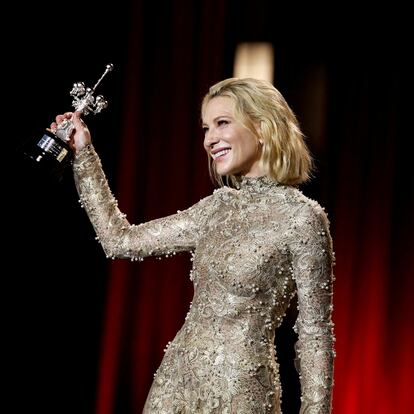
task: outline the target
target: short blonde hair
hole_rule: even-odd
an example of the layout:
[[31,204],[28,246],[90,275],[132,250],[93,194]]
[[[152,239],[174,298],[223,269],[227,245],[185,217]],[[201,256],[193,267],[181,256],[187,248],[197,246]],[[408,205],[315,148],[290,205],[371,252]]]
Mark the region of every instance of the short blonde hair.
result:
[[[306,181],[310,178],[312,169],[312,159],[295,115],[280,92],[270,82],[251,78],[228,78],[210,87],[209,91],[203,99],[200,113],[204,114],[207,104],[216,97],[229,97],[234,101],[235,118],[255,135],[262,145],[260,164],[266,175],[282,184],[297,185]],[[222,177],[217,174],[213,160],[209,156],[209,167],[210,175],[214,183],[221,186],[226,185],[236,186],[241,178],[233,175]]]

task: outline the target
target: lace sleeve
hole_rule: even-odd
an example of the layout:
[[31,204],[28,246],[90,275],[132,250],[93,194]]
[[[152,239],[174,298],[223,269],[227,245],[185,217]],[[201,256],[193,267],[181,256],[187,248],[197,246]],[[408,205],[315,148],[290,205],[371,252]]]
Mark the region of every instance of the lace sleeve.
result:
[[333,378],[333,361],[334,355],[333,344],[334,340],[331,316],[332,312],[333,278],[332,267],[334,263],[334,254],[332,248],[332,241],[329,231],[329,222],[326,215],[319,205],[303,207],[293,227],[293,235],[291,247],[293,256],[293,270],[296,283],[298,299],[298,316],[295,326],[295,330],[298,334],[298,340],[296,344],[296,364],[300,376],[301,390],[301,414],[324,414],[331,413]]
[[133,260],[139,260],[147,256],[169,255],[181,251],[194,250],[201,228],[200,222],[206,213],[206,206],[210,197],[206,197],[190,208],[176,214],[137,225],[131,225],[117,206],[117,202],[110,190],[102,168],[100,159],[91,145],[82,150],[75,158],[73,168],[76,187],[79,194],[81,204],[85,209],[101,244],[107,256],[111,258],[129,258]]

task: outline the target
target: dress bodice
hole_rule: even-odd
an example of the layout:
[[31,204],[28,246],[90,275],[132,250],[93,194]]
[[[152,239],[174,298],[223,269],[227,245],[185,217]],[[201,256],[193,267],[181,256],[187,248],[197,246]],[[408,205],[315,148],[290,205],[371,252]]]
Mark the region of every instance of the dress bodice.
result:
[[79,155],[74,163],[75,179],[82,203],[85,207],[105,251],[109,257],[120,257],[140,260],[149,255],[168,255],[181,251],[191,251],[193,263],[190,277],[194,284],[194,297],[183,326],[169,346],[157,372],[144,409],[146,413],[280,413],[280,386],[277,359],[274,346],[275,332],[283,319],[292,297],[297,293],[299,310],[295,328],[298,333],[297,356],[301,378],[302,400],[301,413],[329,413],[331,409],[331,392],[333,380],[333,338],[331,317],[332,305],[332,278],[333,252],[327,216],[317,202],[306,197],[295,187],[280,184],[268,177],[241,177],[238,188],[222,187],[188,209],[169,216],[138,225],[130,225],[119,209],[106,183],[97,154],[90,148]]

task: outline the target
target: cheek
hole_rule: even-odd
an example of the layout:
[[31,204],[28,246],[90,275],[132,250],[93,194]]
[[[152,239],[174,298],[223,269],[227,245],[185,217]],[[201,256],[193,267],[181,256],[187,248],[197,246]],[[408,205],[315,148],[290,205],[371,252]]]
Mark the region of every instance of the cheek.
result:
[[243,137],[243,139],[239,140],[238,144],[237,146],[239,150],[244,156],[248,156],[253,154],[257,152],[257,145],[255,139],[251,137]]

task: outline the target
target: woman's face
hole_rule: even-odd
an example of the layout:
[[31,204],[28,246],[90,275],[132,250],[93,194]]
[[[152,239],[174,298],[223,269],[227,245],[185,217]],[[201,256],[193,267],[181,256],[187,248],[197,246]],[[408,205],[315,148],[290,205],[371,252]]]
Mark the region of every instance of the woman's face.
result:
[[234,104],[231,98],[227,97],[215,97],[206,105],[203,117],[204,147],[207,152],[208,156],[212,157],[217,172],[220,176],[241,174],[247,176],[262,176],[264,173],[259,166],[260,155],[260,149],[257,138],[254,134],[234,118]]

